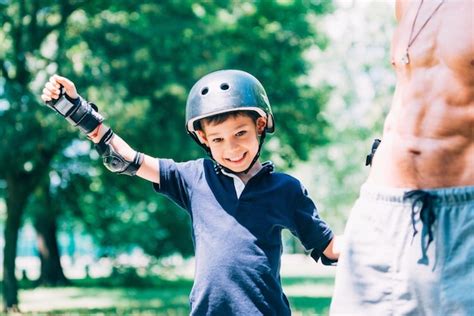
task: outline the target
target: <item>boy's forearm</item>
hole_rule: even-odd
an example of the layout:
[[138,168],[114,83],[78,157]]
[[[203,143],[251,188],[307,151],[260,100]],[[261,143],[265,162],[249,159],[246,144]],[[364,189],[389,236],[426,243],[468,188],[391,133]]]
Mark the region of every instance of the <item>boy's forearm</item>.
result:
[[105,133],[107,129],[107,127],[105,124],[101,124],[95,128],[93,131],[87,134],[87,136],[90,140],[96,144],[98,143]]
[[[135,157],[136,151],[131,148],[121,137],[114,133],[110,141],[110,145],[114,148],[114,150],[118,153],[125,159],[128,161],[132,161]],[[101,124],[92,132],[87,135],[95,144],[99,143],[102,138],[108,130],[110,128],[104,124]]]
[[[152,182],[159,183],[159,166],[158,159],[151,157],[145,154],[143,161],[140,167],[137,171],[136,175],[144,179]],[[128,161],[133,161],[137,153],[134,149],[125,142],[121,137],[116,134],[114,134],[110,140],[110,144],[118,154]],[[95,130],[88,134],[88,136],[95,144],[99,143],[109,129],[109,127],[101,123]]]

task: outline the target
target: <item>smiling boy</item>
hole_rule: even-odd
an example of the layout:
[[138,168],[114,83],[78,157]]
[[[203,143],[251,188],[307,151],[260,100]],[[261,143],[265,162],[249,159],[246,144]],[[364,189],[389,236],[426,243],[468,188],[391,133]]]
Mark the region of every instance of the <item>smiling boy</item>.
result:
[[[189,94],[186,106],[186,129],[190,136],[203,147],[212,159],[201,159],[178,163],[170,159],[158,159],[145,155],[134,150],[102,123],[103,119],[93,106],[78,96],[73,83],[66,78],[54,75],[45,86],[42,97],[53,108],[86,133],[91,138],[102,157],[107,168],[120,174],[137,175],[152,182],[155,190],[167,196],[190,214],[195,248],[196,267],[194,284],[190,295],[191,315],[290,315],[290,310],[288,301],[282,290],[279,271],[282,251],[281,230],[287,228],[297,237],[317,262],[320,258],[324,264],[334,264],[339,256],[339,241],[328,226],[319,216],[316,208],[305,189],[297,179],[283,173],[275,172],[272,162],[260,163],[259,156],[266,134],[275,130],[274,118],[264,88],[256,78],[245,72],[237,70],[222,70],[206,75],[194,85]],[[64,87],[66,95],[62,98],[60,94],[60,84]]]

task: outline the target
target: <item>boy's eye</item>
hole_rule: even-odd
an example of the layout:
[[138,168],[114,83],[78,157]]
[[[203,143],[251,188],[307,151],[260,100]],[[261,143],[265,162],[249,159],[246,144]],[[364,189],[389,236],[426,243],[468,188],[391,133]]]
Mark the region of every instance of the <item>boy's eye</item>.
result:
[[222,141],[222,138],[215,138],[211,140],[213,143],[218,143]]
[[236,136],[242,136],[246,134],[248,132],[246,131],[238,131],[240,132],[236,133]]

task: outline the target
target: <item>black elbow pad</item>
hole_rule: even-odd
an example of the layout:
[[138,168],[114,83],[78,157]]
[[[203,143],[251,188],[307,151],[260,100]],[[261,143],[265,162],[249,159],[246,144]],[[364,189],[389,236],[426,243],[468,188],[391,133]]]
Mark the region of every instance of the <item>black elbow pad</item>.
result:
[[121,155],[111,146],[110,142],[114,134],[112,130],[113,129],[109,129],[95,146],[96,149],[102,158],[104,164],[107,169],[115,173],[128,175],[133,177],[137,172],[143,162],[144,158],[144,154],[137,151],[133,161],[128,161]]

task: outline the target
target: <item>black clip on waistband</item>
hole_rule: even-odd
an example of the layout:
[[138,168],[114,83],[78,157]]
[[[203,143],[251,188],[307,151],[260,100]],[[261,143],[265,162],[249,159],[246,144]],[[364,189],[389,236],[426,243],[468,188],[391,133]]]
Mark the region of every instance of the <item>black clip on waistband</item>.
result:
[[365,167],[366,166],[370,166],[372,165],[372,161],[376,151],[378,147],[381,142],[381,140],[379,139],[374,139],[372,146],[371,151],[366,157]]

